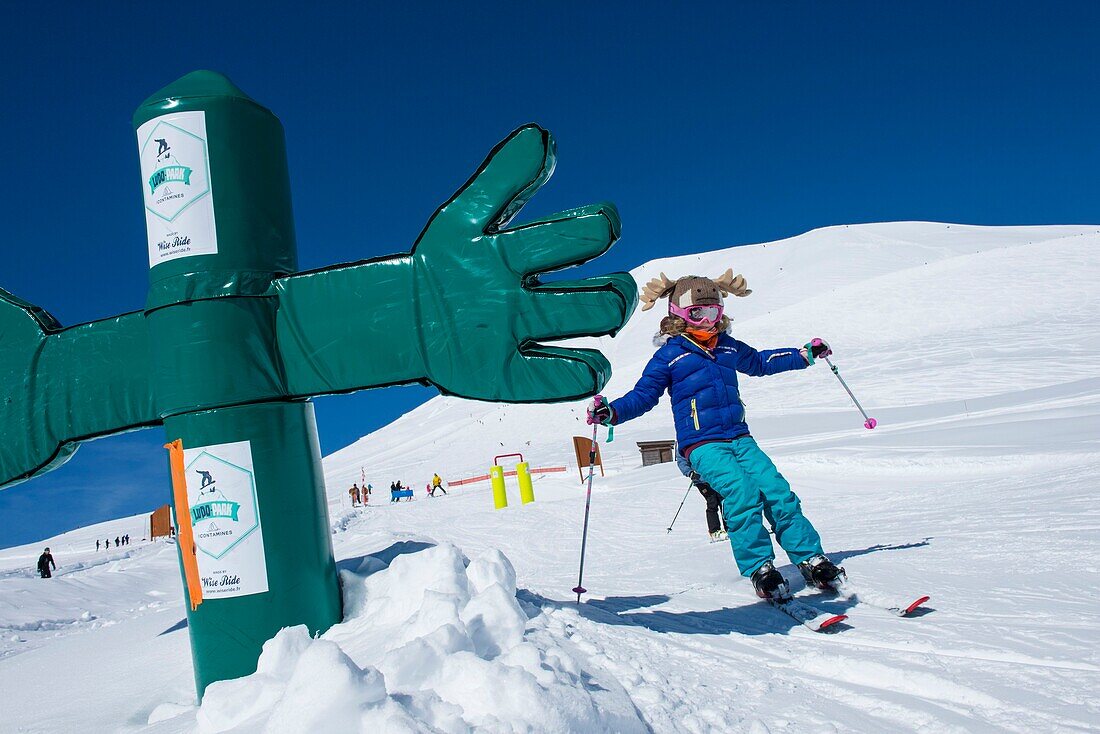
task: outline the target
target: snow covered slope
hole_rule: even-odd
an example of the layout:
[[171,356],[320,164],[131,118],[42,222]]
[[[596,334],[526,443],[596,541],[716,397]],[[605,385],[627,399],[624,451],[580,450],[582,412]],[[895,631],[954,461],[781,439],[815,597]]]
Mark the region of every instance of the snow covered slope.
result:
[[[91,551],[97,534],[118,535],[112,524],[51,541],[63,573],[47,583],[26,574],[42,544],[0,551],[0,731],[860,731],[1080,731],[1100,729],[1100,573],[1100,513],[1095,502],[1100,455],[1100,233],[1097,227],[986,228],[923,222],[833,227],[788,240],[645,264],[634,275],[743,272],[754,294],[729,304],[738,337],[758,347],[795,346],[816,335],[833,343],[837,364],[881,426],[870,433],[825,368],[742,382],[752,432],[795,486],[832,555],[864,587],[933,595],[928,611],[907,620],[803,591],[805,599],[851,617],[832,634],[809,632],[759,602],[737,574],[727,545],[706,543],[700,496],[691,493],[672,533],[665,532],[687,486],[672,465],[641,468],[635,441],[672,437],[667,405],[623,427],[603,450],[609,473],[595,485],[583,605],[573,604],[584,495],[575,470],[536,479],[536,503],[513,507],[495,512],[485,483],[454,488],[446,497],[389,505],[384,489],[393,478],[421,488],[435,470],[449,480],[486,472],[493,455],[521,450],[534,466],[572,465],[570,436],[587,434],[581,406],[500,406],[439,397],[326,460],[336,552],[344,573],[347,619],[316,642],[288,629],[268,645],[259,674],[213,687],[202,709],[193,706],[178,570],[171,545],[143,544],[108,561]],[[632,385],[650,354],[659,313],[639,313],[618,338],[599,340],[616,371],[607,393],[615,398]],[[378,490],[372,506],[351,510],[345,490],[363,471]],[[800,590],[796,570],[782,569]],[[36,697],[46,681],[48,705]]]
[[[874,406],[883,426],[874,439],[893,434],[899,424],[966,413],[972,400],[978,407],[1007,407],[1031,400],[1029,390],[1087,382],[1100,377],[1094,337],[1100,329],[1099,232],[1096,227],[987,227],[915,222],[830,227],[782,241],[650,262],[631,272],[641,284],[663,271],[673,277],[693,273],[716,277],[730,267],[746,276],[752,295],[726,303],[738,338],[759,348],[799,346],[814,336],[826,337],[836,352],[835,361],[866,405]],[[326,475],[334,499],[348,500],[338,489],[359,480],[362,470],[376,487],[398,478],[419,487],[436,471],[448,479],[485,474],[494,455],[519,450],[537,466],[572,462],[571,435],[587,435],[582,405],[511,406],[440,397],[325,459]],[[854,425],[848,398],[825,368],[768,379],[744,379],[742,392],[753,434],[768,440],[823,438]],[[651,340],[664,313],[660,307],[638,313],[616,338],[576,340],[576,344],[599,347],[610,359],[615,373],[605,392],[614,399],[633,386],[654,350]],[[619,441],[603,447],[606,462],[624,467],[637,465],[636,440],[673,438],[667,403],[618,431]]]

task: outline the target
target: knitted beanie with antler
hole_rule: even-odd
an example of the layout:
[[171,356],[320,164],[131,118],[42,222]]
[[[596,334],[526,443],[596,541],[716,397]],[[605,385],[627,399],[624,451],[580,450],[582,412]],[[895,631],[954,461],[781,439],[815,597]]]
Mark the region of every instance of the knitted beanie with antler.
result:
[[[673,281],[662,273],[645,285],[640,296],[643,311],[651,309],[659,299],[667,297],[673,303],[682,308],[698,305],[722,305],[724,295],[732,295],[743,298],[753,292],[747,288],[745,278],[740,274],[734,276],[731,268],[718,278],[712,279],[700,276],[686,276]],[[675,335],[683,333],[687,327],[685,320],[678,316],[670,314],[661,321],[660,334]],[[724,331],[729,328],[730,322],[724,315],[718,329]]]

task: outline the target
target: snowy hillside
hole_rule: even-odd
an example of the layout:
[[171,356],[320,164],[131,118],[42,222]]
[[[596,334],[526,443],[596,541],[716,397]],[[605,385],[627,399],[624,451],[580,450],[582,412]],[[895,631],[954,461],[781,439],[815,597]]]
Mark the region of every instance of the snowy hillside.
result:
[[[1083,731],[1100,729],[1100,573],[1100,514],[1095,501],[1100,462],[1100,228],[1082,226],[986,228],[924,222],[831,227],[779,242],[648,263],[633,275],[743,272],[754,294],[728,304],[737,337],[757,347],[795,346],[816,335],[831,341],[839,368],[880,425],[870,432],[824,367],[741,383],[753,433],[795,487],[831,554],[866,588],[932,596],[928,610],[907,619],[800,590],[808,601],[850,617],[832,633],[812,633],[758,601],[736,571],[727,545],[706,542],[702,498],[690,492],[672,534],[665,532],[688,486],[672,465],[641,468],[635,441],[672,437],[667,404],[620,428],[603,448],[608,474],[595,483],[583,605],[573,604],[584,497],[573,462],[570,436],[587,434],[581,405],[503,406],[439,397],[325,460],[335,547],[343,571],[346,619],[317,641],[292,628],[267,645],[258,674],[211,687],[203,707],[195,708],[175,547],[155,543],[96,553],[93,539],[128,532],[140,538],[141,518],[117,521],[0,554],[0,731],[425,731],[887,732],[902,731]],[[422,488],[435,470],[450,480],[486,473],[494,455],[517,451],[535,465],[571,468],[536,479],[536,503],[521,507],[511,480],[509,509],[494,512],[486,483],[456,487],[445,498],[425,498]],[[651,352],[660,312],[638,313],[618,338],[598,340],[616,370],[607,394],[614,398],[632,386]],[[350,509],[345,489],[364,472],[377,489],[371,507]],[[52,546],[62,569],[47,582],[27,573],[43,544]],[[397,477],[419,490],[416,502],[389,505],[384,488]],[[781,568],[799,591],[797,570]]]
[[[729,267],[744,274],[754,294],[727,303],[737,338],[759,348],[799,346],[815,335],[829,339],[843,373],[884,425],[874,445],[919,418],[929,420],[966,412],[973,400],[979,408],[1014,405],[1031,400],[1027,391],[1100,378],[1100,363],[1088,337],[1097,333],[1100,314],[1099,255],[1100,232],[1094,227],[980,227],[914,222],[830,227],[778,242],[650,262],[631,272],[641,284],[665,270],[671,277],[692,273],[716,277]],[[399,477],[420,487],[436,470],[449,479],[485,474],[495,455],[519,450],[536,466],[573,462],[571,435],[587,435],[582,405],[510,406],[440,397],[326,459],[326,477],[335,498],[365,471],[375,487]],[[848,398],[825,369],[767,380],[745,380],[742,393],[753,434],[769,440],[820,438],[856,427]],[[597,346],[610,358],[615,374],[605,393],[616,398],[633,386],[654,350],[651,340],[663,315],[661,307],[639,312],[617,338],[575,340],[578,345]],[[608,464],[637,465],[637,440],[673,438],[667,403],[618,431],[619,441],[602,448]]]

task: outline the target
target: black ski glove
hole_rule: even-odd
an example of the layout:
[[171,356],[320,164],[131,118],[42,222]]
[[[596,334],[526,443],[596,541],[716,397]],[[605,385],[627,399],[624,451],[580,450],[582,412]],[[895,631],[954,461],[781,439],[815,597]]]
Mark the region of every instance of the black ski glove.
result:
[[833,353],[828,343],[819,338],[813,338],[810,342],[806,343],[800,351],[809,365],[813,365],[816,359],[831,356]]

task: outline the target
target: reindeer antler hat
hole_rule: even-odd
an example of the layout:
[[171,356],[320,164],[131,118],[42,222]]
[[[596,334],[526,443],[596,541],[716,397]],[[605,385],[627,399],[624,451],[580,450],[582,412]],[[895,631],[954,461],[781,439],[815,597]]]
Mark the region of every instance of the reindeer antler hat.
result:
[[698,305],[722,305],[724,295],[744,297],[753,292],[746,285],[745,277],[739,273],[735,277],[731,267],[722,275],[715,279],[698,276],[684,276],[672,282],[662,271],[659,279],[655,278],[645,285],[640,296],[643,311],[648,310],[654,306],[657,300],[668,296],[671,303],[683,308]]

